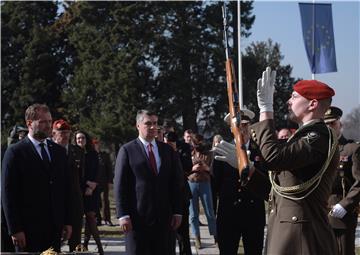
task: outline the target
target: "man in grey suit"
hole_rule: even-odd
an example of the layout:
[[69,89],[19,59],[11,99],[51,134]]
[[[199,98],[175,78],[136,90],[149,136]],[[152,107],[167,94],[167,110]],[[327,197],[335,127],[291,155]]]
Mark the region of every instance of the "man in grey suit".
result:
[[66,240],[71,236],[72,228],[70,225],[70,212],[68,186],[68,169],[65,149],[46,138],[51,134],[52,117],[47,106],[40,104],[35,104],[28,107],[25,113],[25,120],[29,131],[28,136],[17,143],[9,147],[5,153],[2,166],[1,193],[2,205],[8,228],[9,233],[15,246],[17,251],[40,252],[52,247],[57,251],[60,251],[61,238]]
[[127,254],[138,254],[145,255],[149,254],[164,255],[175,254],[175,247],[174,243],[175,231],[179,226],[181,222],[182,202],[182,193],[184,189],[184,181],[180,162],[174,151],[169,145],[155,140],[157,133],[157,124],[158,118],[156,114],[146,110],[141,110],[137,112],[136,121],[136,126],[139,133],[139,137],[122,146],[119,151],[115,168],[115,178],[114,191],[116,200],[117,216],[119,218],[120,226],[126,236],[126,250]]

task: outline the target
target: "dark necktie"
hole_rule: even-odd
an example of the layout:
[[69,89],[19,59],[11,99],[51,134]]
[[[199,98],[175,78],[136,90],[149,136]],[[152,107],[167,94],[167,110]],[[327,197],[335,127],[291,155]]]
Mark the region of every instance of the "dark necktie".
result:
[[155,157],[153,152],[152,147],[153,147],[151,143],[149,145],[148,143],[147,149],[148,147],[149,160],[151,167],[155,175],[157,175],[157,169]]
[[48,165],[50,165],[50,160],[48,155],[45,149],[45,144],[43,143],[38,144],[40,145],[41,149],[41,155],[42,159],[44,162],[45,163]]

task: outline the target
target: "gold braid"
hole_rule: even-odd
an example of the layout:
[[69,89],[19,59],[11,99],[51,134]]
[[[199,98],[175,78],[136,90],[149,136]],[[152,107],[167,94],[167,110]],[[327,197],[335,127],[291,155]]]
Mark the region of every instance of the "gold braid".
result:
[[[275,177],[276,171],[269,171],[269,176],[272,187],[272,190],[276,192],[279,196],[293,200],[301,200],[305,198],[313,192],[319,185],[323,175],[327,169],[331,161],[336,150],[338,144],[338,140],[333,130],[328,127],[329,137],[328,157],[320,171],[317,172],[312,178],[305,182],[298,185],[290,186],[286,187],[282,187],[275,182]],[[308,191],[307,193],[300,197],[295,196],[305,192]],[[289,140],[292,138],[290,136]],[[333,139],[333,144],[331,143]]]

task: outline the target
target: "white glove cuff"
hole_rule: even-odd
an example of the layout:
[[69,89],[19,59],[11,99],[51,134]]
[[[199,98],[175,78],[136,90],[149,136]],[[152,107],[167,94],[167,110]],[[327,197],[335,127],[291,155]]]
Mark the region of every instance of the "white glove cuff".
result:
[[260,113],[265,112],[273,112],[273,104],[265,104],[267,105],[262,105],[260,108]]

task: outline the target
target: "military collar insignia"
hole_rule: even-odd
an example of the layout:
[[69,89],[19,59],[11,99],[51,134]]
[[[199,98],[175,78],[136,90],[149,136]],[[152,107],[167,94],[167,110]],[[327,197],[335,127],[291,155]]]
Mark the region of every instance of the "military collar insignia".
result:
[[307,142],[310,144],[311,144],[316,141],[319,137],[319,134],[313,131],[311,132],[309,132],[306,137]]

